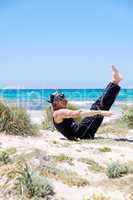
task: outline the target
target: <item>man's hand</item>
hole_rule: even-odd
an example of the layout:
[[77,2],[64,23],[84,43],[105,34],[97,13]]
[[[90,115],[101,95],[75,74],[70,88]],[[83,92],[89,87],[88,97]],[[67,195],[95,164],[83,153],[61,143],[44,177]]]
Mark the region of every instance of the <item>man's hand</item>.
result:
[[110,117],[114,114],[110,111],[100,110],[88,110],[84,109],[86,110],[81,110],[80,116],[81,115],[83,117],[94,116],[99,115],[107,117]]
[[114,115],[114,113],[110,111],[101,111],[101,115],[107,117],[112,117],[110,116]]

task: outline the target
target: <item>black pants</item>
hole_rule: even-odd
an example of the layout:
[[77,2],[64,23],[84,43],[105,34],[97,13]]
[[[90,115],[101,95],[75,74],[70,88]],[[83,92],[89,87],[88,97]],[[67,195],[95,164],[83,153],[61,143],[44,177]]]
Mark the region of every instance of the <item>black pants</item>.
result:
[[[93,110],[109,110],[114,102],[120,90],[120,86],[117,85],[111,82],[107,85],[107,86],[105,90],[104,91],[103,95],[98,99],[97,99],[95,103],[93,103],[90,109]],[[86,117],[80,122],[79,127],[85,127],[84,132],[79,132],[79,133],[78,137],[82,139],[94,139],[95,134],[98,129],[100,126],[104,118],[105,117],[101,116],[97,115],[97,116],[90,117]]]

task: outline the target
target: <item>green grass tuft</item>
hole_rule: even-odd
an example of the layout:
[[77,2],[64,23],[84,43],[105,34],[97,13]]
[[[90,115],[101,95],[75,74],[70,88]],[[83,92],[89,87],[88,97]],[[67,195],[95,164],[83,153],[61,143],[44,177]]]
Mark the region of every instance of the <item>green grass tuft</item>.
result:
[[6,134],[20,135],[24,136],[31,135],[36,135],[38,130],[37,126],[32,124],[30,118],[31,117],[27,114],[26,110],[17,108],[15,107],[10,107],[7,105],[3,103],[0,103],[0,132],[4,132]]
[[104,168],[103,167],[99,165],[100,164],[94,161],[94,160],[83,158],[82,158],[78,160],[84,163],[88,165],[87,166],[91,171],[98,172],[103,172],[104,170]]
[[10,161],[9,153],[5,150],[0,150],[0,165],[8,164]]
[[25,163],[25,167],[20,171],[19,170],[19,174],[16,180],[16,185],[19,191],[22,196],[26,196],[30,198],[33,197],[41,197],[45,198],[49,195],[54,195],[54,191],[53,187],[49,181],[44,177],[39,175],[39,173],[33,170],[26,164]]
[[73,158],[65,155],[66,154],[62,154],[54,156],[53,157],[56,162],[68,162],[71,166],[73,163],[72,164]]
[[113,162],[109,164],[108,164],[106,173],[109,178],[117,178],[121,177],[126,174],[128,174],[129,170],[128,171],[128,166],[126,164],[122,164],[118,162]]
[[103,147],[99,148],[99,151],[102,152],[111,152],[111,148],[104,146],[106,147]]

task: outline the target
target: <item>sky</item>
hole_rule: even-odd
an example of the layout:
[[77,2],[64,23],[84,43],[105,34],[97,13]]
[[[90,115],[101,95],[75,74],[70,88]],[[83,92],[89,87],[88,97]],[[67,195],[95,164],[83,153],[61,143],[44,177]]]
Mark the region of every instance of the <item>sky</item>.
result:
[[132,0],[67,0],[0,0],[0,88],[12,87],[35,88],[103,88],[111,79],[111,65],[116,64],[124,76],[122,87],[127,88],[133,88],[133,79],[132,81],[133,70],[133,4]]

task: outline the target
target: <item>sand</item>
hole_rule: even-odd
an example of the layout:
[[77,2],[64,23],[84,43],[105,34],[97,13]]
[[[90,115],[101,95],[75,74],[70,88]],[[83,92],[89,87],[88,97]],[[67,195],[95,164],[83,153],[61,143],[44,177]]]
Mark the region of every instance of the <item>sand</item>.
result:
[[[129,162],[133,163],[133,130],[129,130],[126,135],[113,135],[109,133],[105,134],[96,134],[96,139],[94,140],[83,141],[75,142],[69,141],[63,137],[60,133],[56,131],[40,130],[39,135],[37,136],[30,136],[26,137],[18,136],[6,135],[3,133],[0,134],[0,148],[9,148],[15,147],[17,150],[17,154],[22,154],[30,152],[37,150],[49,156],[58,156],[62,154],[72,158],[72,165],[67,161],[57,163],[58,167],[63,170],[72,170],[76,172],[79,176],[89,181],[89,186],[84,186],[80,187],[74,186],[70,186],[66,184],[61,180],[50,179],[54,187],[56,200],[62,200],[60,199],[69,200],[83,200],[90,197],[94,193],[99,194],[103,194],[110,197],[113,200],[129,200],[128,196],[133,192],[132,188],[133,174],[129,174],[123,177],[113,180],[108,178],[105,172],[98,172],[89,169],[87,165],[79,160],[82,159],[89,159],[94,161],[98,163],[102,167],[106,168],[108,163],[112,161]],[[42,119],[42,112],[38,111],[31,111],[30,114],[33,122],[40,124]],[[41,162],[39,156],[35,157],[30,158],[32,162],[37,165],[41,165]],[[108,147],[112,150],[109,152],[101,152],[99,149],[104,147]],[[1,191],[0,200],[5,200],[5,196],[4,198]],[[0,185],[3,179],[0,178]],[[15,198],[13,198],[10,199],[15,200]]]

